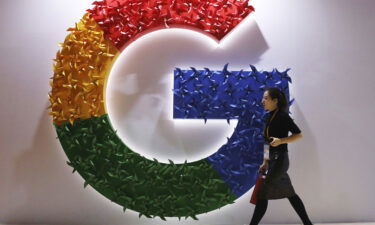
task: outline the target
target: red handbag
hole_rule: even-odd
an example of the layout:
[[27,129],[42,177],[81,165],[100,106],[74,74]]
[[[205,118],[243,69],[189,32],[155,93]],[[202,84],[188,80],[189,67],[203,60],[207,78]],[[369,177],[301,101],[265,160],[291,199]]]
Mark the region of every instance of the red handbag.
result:
[[257,202],[257,194],[259,190],[261,185],[262,185],[264,177],[263,179],[263,175],[259,175],[259,177],[258,177],[254,188],[253,191],[250,201],[250,203],[254,204],[255,206]]

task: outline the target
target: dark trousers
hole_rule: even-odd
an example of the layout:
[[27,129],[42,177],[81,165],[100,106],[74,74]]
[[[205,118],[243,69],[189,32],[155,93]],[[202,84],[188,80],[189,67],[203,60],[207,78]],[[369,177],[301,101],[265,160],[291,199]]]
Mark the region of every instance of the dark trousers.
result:
[[[300,199],[298,195],[294,195],[294,196],[288,198],[289,201],[296,212],[301,219],[304,225],[312,225],[312,224],[308,216],[303,203],[301,199]],[[268,200],[264,199],[259,199],[257,202],[252,219],[250,223],[250,225],[255,225],[259,224],[260,221],[264,215],[267,209],[268,204]]]

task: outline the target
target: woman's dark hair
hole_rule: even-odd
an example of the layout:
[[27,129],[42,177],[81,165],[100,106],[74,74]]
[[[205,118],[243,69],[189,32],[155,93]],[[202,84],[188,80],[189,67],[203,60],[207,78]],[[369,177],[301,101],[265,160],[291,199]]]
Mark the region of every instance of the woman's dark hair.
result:
[[278,100],[277,108],[278,107],[280,111],[281,110],[288,113],[289,107],[288,101],[284,92],[277,88],[266,88],[265,91],[267,91],[270,97],[273,99],[277,98]]

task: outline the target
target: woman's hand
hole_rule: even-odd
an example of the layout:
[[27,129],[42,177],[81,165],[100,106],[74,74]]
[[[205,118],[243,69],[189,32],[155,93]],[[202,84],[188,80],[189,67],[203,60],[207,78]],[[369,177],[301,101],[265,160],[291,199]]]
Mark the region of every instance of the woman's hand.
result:
[[268,166],[268,161],[264,161],[262,165],[260,166],[259,171],[260,174],[265,174],[267,170]]
[[272,142],[270,142],[270,145],[274,147],[278,146],[279,145],[283,144],[281,139],[274,137],[270,137],[272,138]]

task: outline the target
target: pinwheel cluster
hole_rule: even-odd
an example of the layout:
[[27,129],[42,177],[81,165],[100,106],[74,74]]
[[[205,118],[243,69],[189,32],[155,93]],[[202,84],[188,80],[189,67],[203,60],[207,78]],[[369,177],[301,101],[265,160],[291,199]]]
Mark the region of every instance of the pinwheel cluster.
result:
[[270,87],[276,87],[284,91],[289,99],[288,82],[292,82],[287,73],[289,69],[281,73],[276,69],[270,72],[266,71],[258,71],[254,66],[250,65],[251,71],[228,71],[228,65],[227,63],[221,71],[212,71],[206,67],[204,70],[197,70],[192,67],[191,70],[182,70],[178,68],[174,71],[175,76],[174,89],[174,118],[187,118],[204,119],[205,123],[209,119],[226,119],[229,124],[230,119],[239,119],[237,126],[233,134],[221,148],[207,159],[215,169],[237,197],[239,197],[252,187],[258,175],[257,171],[263,158],[263,147],[264,143],[263,132],[263,127],[265,123],[265,119],[268,115],[260,104],[265,88]]
[[51,84],[52,90],[49,97],[50,99],[53,119],[55,124],[61,124],[67,121],[73,123],[76,119],[102,115],[105,111],[103,96],[105,83],[112,65],[116,58],[124,48],[139,36],[157,29],[175,27],[187,27],[209,34],[220,39],[231,30],[253,10],[253,6],[248,6],[248,0],[225,1],[207,0],[178,1],[174,0],[106,0],[94,2],[94,7],[88,11],[76,26],[67,30],[72,32],[66,37],[61,49],[56,55],[53,80]]
[[97,23],[99,24],[106,35],[118,49],[123,49],[128,42],[136,37],[146,30],[153,30],[163,28],[190,26],[188,28],[206,32],[219,39],[229,32],[250,13],[254,11],[253,7],[248,5],[248,0],[152,0],[108,0],[106,1],[98,1],[94,2],[95,8],[88,10]]
[[[138,211],[140,216],[153,217],[158,216],[163,219],[169,216],[198,218],[195,215],[213,210],[230,203],[245,193],[253,186],[259,165],[262,159],[263,141],[262,130],[264,122],[264,110],[257,104],[251,103],[242,108],[238,115],[230,114],[234,118],[240,118],[235,131],[226,144],[210,157],[191,163],[175,164],[170,160],[170,164],[160,163],[156,160],[149,160],[134,152],[125,145],[116,134],[111,125],[107,114],[91,117],[87,119],[76,119],[74,123],[55,124],[59,139],[69,159],[68,165],[80,173],[85,180],[84,186],[90,185],[112,201],[117,203],[126,208]],[[221,72],[214,72],[208,69],[204,71],[215,74],[209,79],[203,71],[194,70],[196,76],[189,76],[177,74],[176,83],[189,89],[199,86],[200,93],[192,96],[196,97],[205,92],[218,94],[222,92],[228,95],[227,102],[241,96],[235,91],[229,95],[226,86],[233,74],[238,76],[240,72],[229,72],[226,65],[223,70],[228,75],[219,79]],[[241,81],[246,82],[252,81],[251,87],[255,90],[251,94],[256,96],[263,91],[264,83],[269,79],[269,86],[277,86],[281,87],[290,80],[286,72],[281,73],[276,70],[270,73],[256,71],[254,66],[252,73],[259,74],[247,79],[245,78],[249,72],[241,71]],[[220,84],[213,93],[210,87],[205,88],[196,84],[201,79],[218,80]],[[227,114],[215,113],[215,117],[227,118]],[[222,110],[226,107],[219,107],[213,110]],[[188,92],[183,98],[187,99]],[[188,114],[189,117],[196,114]],[[194,108],[200,109],[199,105]],[[216,98],[211,96],[211,100]]]
[[205,120],[210,119],[221,119],[225,118],[229,123],[229,120],[243,116],[247,109],[261,109],[261,101],[265,87],[278,87],[288,94],[288,81],[292,82],[290,78],[287,74],[288,70],[281,72],[275,69],[271,72],[263,71],[258,71],[254,66],[250,65],[252,71],[228,71],[228,64],[226,64],[222,71],[212,71],[206,67],[204,70],[197,70],[191,66],[191,70],[183,70],[176,68],[174,72],[175,79],[174,86],[174,118],[201,118]]
[[92,116],[99,116],[105,113],[103,94],[105,80],[108,75],[115,58],[118,54],[117,50],[113,47],[109,41],[104,38],[104,34],[94,20],[91,19],[87,13],[76,26],[67,30],[72,32],[66,37],[65,42],[61,44],[62,49],[58,51],[55,59],[53,81],[51,82],[52,90],[49,95],[51,112],[50,113],[53,117],[54,123],[59,125],[67,121],[72,123],[79,118],[88,118]]
[[153,217],[158,216],[163,219],[168,216],[183,217],[196,219],[196,215],[210,211],[233,202],[236,198],[209,162],[204,159],[193,163],[175,164],[170,160],[170,164],[159,163],[156,159],[154,161],[146,159],[128,148],[117,136],[110,125],[108,115],[89,119],[76,121],[73,125],[69,123],[56,127],[59,138],[69,159],[68,165],[72,166],[74,171],[78,171],[85,180],[84,186],[89,184],[109,199],[123,206],[139,212],[139,216]]
[[[196,219],[195,215],[213,210],[232,202],[250,188],[254,179],[250,177],[260,158],[261,128],[263,112],[259,108],[259,95],[258,90],[276,80],[287,78],[286,72],[273,71],[269,73],[254,70],[249,74],[243,71],[230,73],[225,66],[223,73],[213,72],[208,69],[201,71],[194,70],[191,75],[179,70],[176,74],[175,101],[179,102],[175,110],[176,117],[211,119],[209,118],[240,119],[234,134],[220,150],[208,158],[186,164],[166,164],[144,158],[127,147],[118,137],[110,124],[106,111],[104,95],[106,79],[116,58],[124,48],[139,36],[157,29],[175,27],[187,27],[210,35],[220,40],[254,9],[248,5],[248,0],[146,0],[105,0],[95,2],[94,5],[75,27],[67,29],[71,32],[66,38],[55,58],[53,81],[51,82],[52,90],[49,96],[51,104],[51,114],[61,143],[69,159],[68,164],[81,174],[85,180],[84,186],[90,185],[111,200],[127,208],[135,210],[148,217],[159,216],[164,220],[166,216],[191,217]],[[254,79],[259,83],[252,83]]]
[[237,197],[241,196],[249,190],[254,184],[258,175],[259,166],[262,162],[263,158],[263,148],[264,142],[263,131],[263,127],[266,116],[266,114],[256,111],[251,112],[247,111],[239,120],[236,129],[230,138],[228,138],[228,142],[222,146],[219,150],[209,157],[208,156],[208,161],[213,164],[215,169]]

